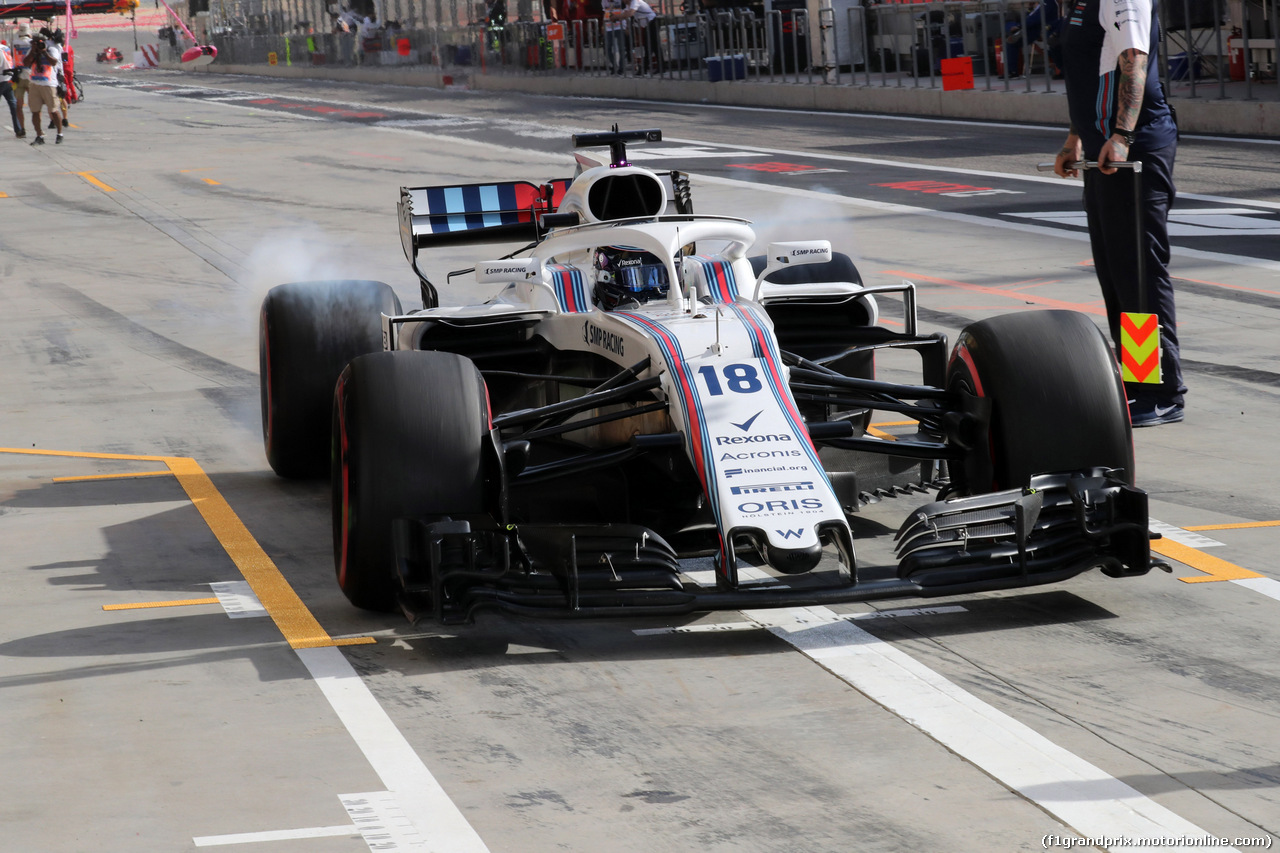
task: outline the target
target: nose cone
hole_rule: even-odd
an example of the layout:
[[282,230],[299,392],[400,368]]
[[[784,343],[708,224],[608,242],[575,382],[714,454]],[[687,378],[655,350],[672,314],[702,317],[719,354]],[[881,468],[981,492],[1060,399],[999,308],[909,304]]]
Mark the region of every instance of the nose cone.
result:
[[776,570],[785,574],[804,574],[817,566],[822,556],[822,545],[818,542],[811,546],[800,548],[781,548],[770,544],[766,549],[766,554],[769,565]]

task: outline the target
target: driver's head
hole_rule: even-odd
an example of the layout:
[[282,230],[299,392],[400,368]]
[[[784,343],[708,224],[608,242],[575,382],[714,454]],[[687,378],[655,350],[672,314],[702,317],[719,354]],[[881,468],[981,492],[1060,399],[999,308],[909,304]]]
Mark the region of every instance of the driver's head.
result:
[[631,304],[641,304],[650,300],[665,297],[670,285],[667,269],[660,259],[651,253],[627,247],[602,247],[596,251],[595,261],[596,297],[598,303],[608,311]]

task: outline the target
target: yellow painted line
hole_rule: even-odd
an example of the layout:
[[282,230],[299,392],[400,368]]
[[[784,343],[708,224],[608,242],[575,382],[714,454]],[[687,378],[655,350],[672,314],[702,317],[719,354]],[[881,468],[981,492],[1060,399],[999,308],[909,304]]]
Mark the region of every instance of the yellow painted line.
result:
[[905,420],[901,421],[870,423],[867,429],[868,434],[884,440],[895,441],[897,437],[884,431],[879,428],[886,427],[912,426],[918,423],[916,420]]
[[77,458],[108,459],[136,461],[145,461],[166,462],[169,457],[160,456],[125,454],[50,450],[0,447],[0,453],[4,453]]
[[219,604],[219,598],[214,598],[193,599],[156,602],[104,605],[102,609],[106,611],[128,610],[199,605]]
[[371,638],[359,638],[348,641],[334,641],[320,625],[194,459],[182,457],[169,457],[166,462],[214,534],[243,575],[258,598],[293,648],[311,648],[376,641]]
[[1153,551],[1205,573],[1205,575],[1178,579],[1187,583],[1196,583],[1260,578],[1264,576],[1198,550],[1166,538],[1152,541],[1149,545]]
[[1185,530],[1192,531],[1240,529],[1275,527],[1280,527],[1280,521],[1262,521],[1258,522],[1247,522],[1192,526],[1183,527]]
[[220,182],[209,178],[202,178],[202,181],[209,185],[215,186],[220,185]]
[[113,192],[117,190],[96,178],[89,172],[76,172],[75,174],[81,177],[89,183],[106,192]]
[[9,197],[7,193],[1,192],[0,193],[0,198],[7,198]]
[[136,478],[160,476],[172,476],[172,470],[159,471],[105,474],[59,477],[55,477],[51,480],[56,483],[131,478]]
[[0,453],[86,458],[163,462],[178,480],[213,533],[293,649],[368,644],[377,643],[373,637],[333,639],[320,625],[194,459],[182,457],[94,453],[0,447]]

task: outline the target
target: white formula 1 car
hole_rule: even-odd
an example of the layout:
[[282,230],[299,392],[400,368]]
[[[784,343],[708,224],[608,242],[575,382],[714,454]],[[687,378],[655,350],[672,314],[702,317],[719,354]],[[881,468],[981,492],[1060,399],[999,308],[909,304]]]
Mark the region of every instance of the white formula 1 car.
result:
[[[260,357],[264,436],[269,464],[282,477],[331,476],[335,567],[340,588],[359,607],[458,621],[485,607],[532,615],[589,616],[811,605],[1012,588],[1059,581],[1097,567],[1110,576],[1142,575],[1151,569],[1146,494],[1132,485],[1133,453],[1123,386],[1105,337],[1088,318],[1069,311],[1028,311],[972,323],[949,353],[945,336],[918,334],[912,285],[865,288],[853,263],[824,240],[771,244],[762,258],[747,255],[756,237],[746,219],[693,214],[686,174],[653,172],[627,163],[626,144],[662,139],[659,130],[617,131],[574,136],[575,148],[609,148],[608,160],[580,151],[573,179],[401,189],[399,217],[404,250],[420,280],[424,309],[405,313],[390,286],[366,281],[292,283],[273,288],[261,308]],[[482,303],[442,308],[418,252],[447,244],[517,242],[528,245],[471,269]],[[850,521],[873,495],[897,495],[905,514],[890,566],[860,563]],[[873,355],[883,347],[913,350],[923,366],[919,385],[876,381]],[[890,441],[867,430],[872,411],[918,422],[917,433]],[[877,295],[906,309],[901,332],[879,322]],[[693,579],[687,558],[713,556],[714,575]]]

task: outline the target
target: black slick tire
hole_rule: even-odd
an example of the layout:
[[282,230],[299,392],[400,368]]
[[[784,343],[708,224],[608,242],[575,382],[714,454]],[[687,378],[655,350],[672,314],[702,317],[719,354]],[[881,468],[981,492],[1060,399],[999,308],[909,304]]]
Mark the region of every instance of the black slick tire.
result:
[[260,390],[264,445],[269,464],[279,476],[291,478],[316,478],[328,475],[330,462],[330,411],[335,383],[344,366],[355,357],[382,350],[381,314],[402,314],[399,298],[387,284],[373,281],[316,281],[284,284],[271,289],[262,303],[259,332]]
[[963,390],[990,402],[990,431],[969,436],[967,458],[950,466],[953,487],[959,494],[975,494],[1027,486],[1031,475],[1103,466],[1124,470],[1126,481],[1133,483],[1134,470],[1132,436],[1123,384],[1114,358],[1103,332],[1087,317],[1079,312],[1052,310],[1003,315],[969,325],[960,333],[948,365],[948,389]]
[[452,353],[403,351],[378,353],[355,359],[344,369],[338,381],[333,404],[332,518],[336,573],[339,585],[352,604],[368,610],[394,611],[397,591],[391,526],[396,519],[480,514],[485,506],[485,456],[482,443],[488,440],[489,414],[484,381],[472,361]]

